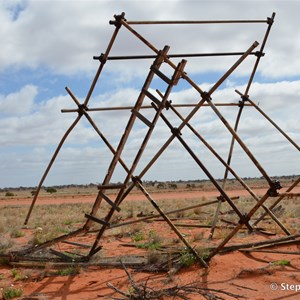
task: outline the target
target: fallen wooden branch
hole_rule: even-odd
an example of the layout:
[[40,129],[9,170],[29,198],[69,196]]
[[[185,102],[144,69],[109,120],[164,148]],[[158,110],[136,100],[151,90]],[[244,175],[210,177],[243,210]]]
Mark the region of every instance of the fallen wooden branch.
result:
[[130,293],[125,292],[117,288],[110,283],[107,283],[107,286],[113,290],[118,294],[125,298],[111,298],[114,299],[127,299],[134,300],[149,299],[147,300],[156,299],[154,300],[162,299],[166,299],[166,297],[170,297],[182,299],[186,300],[190,299],[189,296],[196,295],[201,295],[205,298],[209,300],[213,299],[218,300],[225,300],[224,296],[234,299],[241,299],[246,297],[239,295],[235,294],[221,290],[206,288],[201,287],[198,282],[195,282],[181,286],[177,285],[168,288],[160,289],[154,289],[148,286],[148,281],[141,283],[136,283],[130,272],[126,268],[124,264],[123,266],[124,270],[131,284]]
[[261,249],[263,250],[257,249],[242,249],[238,251],[243,252],[259,252],[268,253],[281,254],[296,255],[300,255],[300,252],[299,251],[295,252],[289,251],[270,250],[265,250]]
[[285,237],[258,242],[252,243],[241,244],[224,247],[219,253],[222,254],[229,252],[234,251],[241,249],[253,248],[256,247],[262,246],[267,247],[271,247],[281,245],[297,243],[300,243],[300,240],[295,239],[300,237],[300,234],[295,234],[297,235],[293,235]]
[[[11,265],[15,267],[34,268],[44,268],[50,264],[52,268],[63,268],[72,266],[85,267],[95,266],[116,267],[123,267],[119,260],[113,257],[105,257],[100,259],[100,261],[94,262],[64,262],[42,261],[28,261],[10,262],[10,266]],[[126,257],[123,257],[123,264],[132,267],[143,267],[146,263],[146,258],[143,256],[130,256]]]

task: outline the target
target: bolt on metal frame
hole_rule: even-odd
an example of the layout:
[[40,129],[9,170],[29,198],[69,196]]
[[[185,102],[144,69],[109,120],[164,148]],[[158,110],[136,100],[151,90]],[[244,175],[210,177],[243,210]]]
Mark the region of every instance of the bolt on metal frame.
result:
[[[77,112],[78,115],[62,138],[40,181],[25,220],[25,225],[27,224],[43,184],[55,160],[68,136],[78,123],[83,115],[86,118],[113,155],[106,175],[101,185],[90,213],[85,215],[86,221],[82,228],[39,245],[13,254],[20,257],[88,232],[95,223],[101,226],[96,235],[95,240],[88,253],[85,257],[81,257],[77,260],[88,259],[101,250],[100,241],[105,231],[113,227],[110,221],[115,212],[120,210],[120,206],[135,186],[140,190],[163,218],[172,230],[196,258],[203,267],[207,267],[207,262],[197,255],[192,246],[183,236],[167,215],[172,212],[164,212],[155,201],[143,185],[142,178],[151,168],[172,142],[177,139],[220,193],[217,201],[210,202],[206,205],[217,203],[210,235],[212,239],[218,220],[218,216],[222,202],[227,202],[239,219],[239,223],[231,232],[211,253],[208,259],[219,253],[241,228],[245,226],[251,231],[256,230],[254,226],[268,214],[289,237],[291,234],[273,213],[272,209],[284,196],[280,196],[279,201],[268,208],[264,203],[270,197],[278,196],[279,182],[273,181],[240,137],[237,132],[243,109],[247,106],[253,107],[269,121],[299,150],[299,146],[285,133],[249,98],[248,94],[265,47],[275,17],[275,13],[265,20],[191,21],[126,21],[124,12],[120,15],[115,15],[115,20],[109,22],[116,27],[105,52],[95,58],[100,64],[82,105],[67,86],[66,91],[77,106],[77,109],[62,109],[63,113]],[[243,52],[190,53],[176,54],[169,54],[169,45],[159,50],[134,29],[131,25],[192,24],[239,24],[242,23],[264,23],[268,25],[259,51],[253,52],[259,42],[254,42]],[[89,108],[88,105],[105,64],[111,60],[127,60],[143,59],[154,59],[139,95],[134,106]],[[238,56],[237,60],[211,88],[208,92],[202,90],[196,82],[192,80],[184,70],[187,61],[183,59],[176,65],[171,58],[204,57],[209,56]],[[227,160],[226,162],[189,122],[203,106],[208,106],[220,120],[229,132],[232,138]],[[248,56],[256,56],[256,60],[244,93],[236,91],[243,99],[238,103],[213,103],[212,95]],[[263,197],[259,198],[231,167],[234,145],[237,142],[268,183],[269,188]],[[131,113],[118,146],[114,148],[93,120],[89,113],[95,111],[123,110],[130,109]],[[222,185],[219,184],[200,158],[188,144],[182,136],[182,131],[185,128],[189,129],[220,162],[225,167],[225,171]],[[155,53],[153,55],[110,56],[110,52],[121,28],[125,28]],[[154,131],[156,124],[160,118],[171,131],[171,135],[141,171],[136,176],[135,172]],[[226,182],[230,172],[257,202],[248,213],[243,214],[226,191]],[[136,122],[142,122],[148,129],[132,163],[129,167],[121,157],[125,146]],[[194,104],[172,104],[169,98],[172,90],[182,79],[186,82],[199,94],[200,100]],[[238,106],[239,109],[233,129],[218,108],[220,106]],[[111,180],[118,163],[122,166],[126,174],[123,183],[118,185],[112,184]],[[167,84],[165,92],[156,89],[158,97],[149,91],[150,86],[155,76]],[[182,122],[175,128],[165,115],[163,110],[170,110]],[[99,219],[96,215],[101,206],[103,200],[111,206],[104,219]],[[266,211],[254,224],[250,223],[251,218],[260,207]],[[174,71],[171,79],[159,70],[162,65],[167,65]],[[150,109],[154,111],[154,116],[152,120],[147,119],[141,112],[145,109]],[[186,117],[182,116],[177,109],[181,107],[192,108]],[[118,192],[114,201],[105,192],[109,189],[114,189]],[[51,253],[63,259],[68,260],[68,256],[53,249]],[[176,210],[185,210],[206,204],[200,204]],[[287,191],[288,193],[299,183],[298,179]],[[151,105],[144,105],[144,99],[151,100]],[[123,222],[126,225],[134,222]]]

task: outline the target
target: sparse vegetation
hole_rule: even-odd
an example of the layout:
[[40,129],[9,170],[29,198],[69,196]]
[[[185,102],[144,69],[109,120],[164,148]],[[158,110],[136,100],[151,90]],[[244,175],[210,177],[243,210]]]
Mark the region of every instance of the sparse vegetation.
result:
[[15,194],[11,192],[6,192],[5,195],[7,197],[11,197],[15,196]]
[[189,267],[195,263],[196,259],[196,258],[193,254],[188,251],[183,251],[180,256],[180,262],[183,266],[188,267]]
[[10,249],[11,249],[14,244],[14,243],[10,237],[2,237],[0,240],[0,254],[4,254]]
[[69,266],[71,267],[64,268],[57,271],[56,274],[60,276],[72,276],[76,275],[80,273],[80,268],[77,266]]
[[152,231],[149,231],[147,239],[142,243],[137,243],[136,245],[138,248],[150,250],[156,250],[161,248],[163,239],[161,235],[157,234],[155,231],[151,230]]
[[15,281],[20,281],[26,279],[26,277],[21,271],[14,268],[11,270],[12,274],[12,275]]
[[24,232],[23,233],[20,229],[16,228],[13,228],[10,233],[10,235],[12,238],[16,238],[23,237],[25,235]]
[[51,193],[50,194],[58,192],[57,191],[57,189],[52,187],[49,187],[45,189],[47,193]]
[[136,242],[140,241],[145,239],[144,233],[141,231],[140,231],[136,232],[137,233],[131,235],[132,240]]
[[[85,222],[84,213],[91,212],[91,204],[64,204],[56,205],[36,205],[30,221],[29,232],[21,228],[28,208],[24,206],[2,206],[0,212],[0,254],[7,254],[16,244],[19,248],[20,240],[15,240],[32,232],[30,244],[37,245],[61,235],[77,229]],[[131,224],[121,227],[116,227],[106,231],[104,237],[104,247],[98,254],[102,259],[111,255],[109,247],[111,243],[122,242],[124,246],[142,248],[141,253],[148,264],[158,266],[164,265],[164,271],[178,263],[188,268],[196,262],[195,257],[187,251],[179,253],[184,245],[176,235],[169,235],[170,230],[164,221],[154,225],[150,219],[148,223],[141,223]],[[198,225],[211,225],[215,205],[193,208],[187,211],[175,213],[169,215],[173,222],[186,226],[182,228],[178,226],[179,230],[192,245],[199,256],[205,260],[210,254],[210,248],[207,242],[208,231]],[[172,187],[172,183],[165,183],[162,188],[157,188],[158,182],[151,182],[147,186],[151,192],[161,193],[157,202],[164,212],[211,201],[200,193],[209,189],[206,182],[192,182],[188,188],[186,182],[176,182],[176,191],[178,199],[168,199],[168,191],[174,192],[175,186]],[[129,201],[120,206],[121,210],[113,216],[110,223],[115,224],[135,220],[157,214],[151,203],[142,196],[140,201]],[[281,218],[285,216],[284,221],[292,233],[297,233],[300,228],[298,220],[299,197],[294,199],[282,200],[281,207],[273,212]],[[229,222],[238,223],[239,219],[228,204],[222,203],[220,218],[215,232],[214,239],[224,239],[231,231],[232,226]],[[51,272],[45,268],[37,278],[38,271],[34,271],[34,279],[40,280],[47,275],[70,276],[78,274],[81,270],[73,266],[55,271],[52,266]],[[14,284],[22,284],[21,280],[29,280],[31,269],[28,274],[18,266],[18,269],[12,269],[10,274],[0,277],[2,288],[6,285],[7,276]],[[72,192],[56,187],[57,193],[55,197],[63,195],[88,194],[93,190],[88,187],[71,187]],[[242,212],[247,212],[257,202],[253,199],[243,196],[235,203]],[[280,232],[277,225],[267,219],[259,225],[273,233]],[[290,266],[290,260],[279,260],[272,262],[268,265],[270,269],[278,270],[274,266]],[[201,191],[195,198],[189,198],[181,197],[180,193],[188,190]],[[96,216],[102,219],[109,208],[108,204],[103,201]],[[176,252],[176,261],[172,259],[169,267],[167,256],[161,255],[162,251]],[[12,190],[8,192],[14,193],[14,198],[24,195],[29,196],[31,190]],[[259,180],[249,180],[254,187],[262,187]],[[5,194],[9,191],[5,190],[0,196],[3,201],[15,201],[12,199],[7,199]],[[239,232],[239,238],[249,237],[246,230]],[[230,180],[228,184],[230,190],[236,188],[236,183]],[[41,192],[43,197],[52,198],[43,187]],[[61,243],[56,249],[70,256],[67,248],[58,249]],[[78,250],[78,258],[85,250],[71,249],[73,253]],[[8,293],[5,299],[12,299],[14,291]],[[274,200],[269,198],[265,205],[270,206]],[[0,264],[6,264],[8,259],[2,258]],[[254,217],[259,217],[262,213],[261,209]],[[98,229],[97,223],[92,229]],[[192,224],[198,227],[186,227]],[[155,216],[155,221],[162,218]]]
[[3,289],[2,294],[4,300],[7,300],[19,297],[21,296],[23,292],[22,289],[13,287],[10,287]]
[[288,266],[290,265],[290,261],[288,260],[277,260],[279,261],[274,261],[271,263],[272,265],[283,266]]

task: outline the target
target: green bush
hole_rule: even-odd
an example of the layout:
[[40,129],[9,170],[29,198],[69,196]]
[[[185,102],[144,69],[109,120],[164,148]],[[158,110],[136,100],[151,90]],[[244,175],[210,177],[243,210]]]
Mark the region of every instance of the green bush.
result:
[[15,193],[10,192],[6,192],[5,196],[8,197],[16,196],[13,194]]
[[57,191],[56,189],[52,187],[49,187],[45,189],[46,191],[47,192],[51,194],[54,193],[58,192]]
[[77,266],[72,266],[62,269],[58,270],[56,274],[60,276],[72,276],[76,275],[80,273],[80,268]]
[[180,262],[183,266],[188,267],[192,266],[195,262],[196,261],[196,257],[191,253],[187,251],[183,251],[181,254],[180,258]]
[[21,296],[23,292],[22,289],[18,288],[10,287],[8,288],[7,288],[2,291],[2,295],[4,300],[7,300],[19,297]]

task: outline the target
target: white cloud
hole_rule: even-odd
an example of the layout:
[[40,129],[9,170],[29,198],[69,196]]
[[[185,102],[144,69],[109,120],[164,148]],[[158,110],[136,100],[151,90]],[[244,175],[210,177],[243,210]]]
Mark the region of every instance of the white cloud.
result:
[[[32,181],[37,179],[44,169],[61,137],[75,118],[74,114],[60,114],[60,108],[70,106],[70,101],[67,96],[60,96],[34,104],[35,110],[33,114],[26,111],[17,117],[10,115],[0,120],[2,130],[0,138],[3,143],[1,159],[1,174],[7,174],[4,170],[10,169],[8,179],[3,179],[2,184],[6,182],[18,182],[22,185],[35,185],[17,175],[15,181],[11,178],[12,174],[18,170],[23,170],[32,174]],[[67,182],[86,183],[100,181],[105,174],[112,156],[110,151],[83,117],[68,138],[57,159],[46,182],[50,185]],[[282,174],[297,173],[297,163],[290,164],[291,160],[298,161],[297,153],[263,117],[251,107],[245,107],[238,132],[245,143],[270,173],[282,172]],[[294,139],[299,143],[299,122],[295,121],[298,109],[296,104],[287,107],[285,99],[293,99],[299,97],[299,90],[295,82],[281,82],[276,84],[255,84],[253,91],[254,95],[262,93],[260,98],[261,106],[268,115],[273,114],[274,121],[282,121],[282,116],[291,114],[291,121],[283,126],[286,131],[296,133]],[[175,139],[162,156],[157,163],[164,171],[155,165],[146,177],[156,174],[154,178],[159,178],[169,173],[170,179],[179,179],[198,178],[204,176],[190,156],[184,150],[181,144]],[[202,107],[193,119],[191,123],[225,160],[231,137],[227,130],[209,107]],[[108,140],[116,148],[131,111],[117,112],[91,112],[90,115]],[[216,177],[222,177],[224,170],[221,164],[212,156],[206,148],[186,127],[182,132],[184,139]],[[139,172],[171,135],[170,129],[160,119],[146,149],[142,160],[136,171]],[[95,95],[95,105],[101,105],[103,98],[104,106],[118,106],[132,104],[139,93],[131,88],[104,95]],[[129,138],[122,157],[129,166],[137,152],[148,128],[138,119]],[[241,176],[260,176],[256,169],[251,167],[252,163],[247,159],[248,170],[253,169],[252,173],[248,175],[245,169],[245,160],[239,161],[238,157],[246,157],[237,145],[234,158],[234,166],[241,172]],[[182,103],[183,95],[187,94],[186,101],[195,103],[200,100],[194,98],[195,94],[190,90],[172,93],[171,98]],[[219,108],[233,123],[238,109]],[[164,112],[174,127],[182,122],[169,111]],[[219,91],[214,95],[220,99],[223,92],[223,103],[227,100],[231,87]],[[274,94],[283,101],[277,101],[274,107],[270,103],[274,98]],[[153,114],[150,110],[144,110],[143,114],[150,119]],[[22,97],[25,86],[13,94]],[[21,147],[25,149],[21,157],[17,149]],[[280,167],[273,163],[280,159]],[[185,115],[192,109],[185,109]],[[275,152],[270,159],[270,151]],[[5,149],[12,149],[8,154]],[[117,173],[116,180],[121,179]],[[238,87],[242,90],[246,87]]]
[[38,92],[38,88],[36,86],[30,85],[26,85],[19,91],[15,93],[11,93],[5,96],[0,94],[0,111],[3,113],[8,114],[13,116],[24,115],[28,114],[28,113],[32,112],[33,108],[34,100]]
[[[299,6],[298,1],[261,1],[259,12],[254,1],[163,1],[124,1],[120,2],[106,1],[29,1],[23,3],[23,9],[16,19],[12,19],[13,5],[0,5],[1,24],[0,37],[3,42],[0,60],[0,69],[4,70],[11,67],[20,68],[25,67],[36,68],[40,66],[45,66],[53,72],[61,74],[75,74],[81,71],[90,73],[95,70],[97,63],[92,60],[92,56],[104,52],[114,29],[108,22],[114,15],[126,11],[125,17],[131,20],[198,20],[221,19],[265,19],[270,16],[274,10],[277,14],[265,51],[266,55],[262,60],[262,64],[259,70],[266,77],[274,78],[299,75],[299,63],[298,56],[300,45],[299,31],[295,30],[299,25],[297,13]],[[262,41],[267,24],[238,25],[227,24],[223,25],[154,26],[132,26],[143,35],[159,50],[167,44],[171,46],[170,52],[211,52],[244,51],[256,40]],[[142,43],[124,28],[121,29],[112,50],[112,54],[142,54],[152,53]],[[116,78],[126,80],[139,75],[147,68],[147,64],[143,61],[128,62],[120,61],[116,64],[111,62],[107,63],[107,69],[116,74]],[[200,59],[190,59],[187,68],[189,72],[222,71],[227,69],[234,59]],[[245,73],[246,69],[242,69],[238,72]],[[254,63],[246,63],[252,67]]]
[[[75,107],[70,97],[54,90],[50,96],[44,96],[45,82],[40,85],[36,76],[19,83],[19,70],[37,72],[42,68],[48,72],[47,82],[55,81],[57,74],[68,75],[68,81],[91,77],[99,64],[91,59],[105,50],[115,27],[107,23],[114,15],[125,11],[128,20],[198,20],[221,19],[267,19],[275,10],[276,18],[265,50],[266,54],[260,61],[258,78],[272,83],[254,82],[249,92],[250,98],[299,144],[300,69],[298,56],[300,45],[297,28],[299,23],[297,13],[300,7],[298,1],[260,1],[258,12],[256,2],[250,1],[60,1],[20,1],[0,2],[0,37],[3,42],[0,55],[0,71],[4,78],[12,72],[11,81],[16,80],[18,88],[13,88],[14,82],[0,94],[0,175],[0,185],[34,185],[53,154],[55,148],[63,135],[76,117],[76,113],[61,114],[60,109]],[[255,39],[261,42],[267,25],[262,23],[249,25],[132,26],[160,50],[166,43],[171,46],[170,53],[245,51]],[[70,135],[60,153],[47,182],[51,184],[100,182],[106,171],[112,155],[91,126],[83,116]],[[276,175],[298,173],[299,159],[298,151],[283,138],[254,108],[245,106],[238,133],[269,173]],[[138,96],[140,87],[149,71],[151,60],[133,61],[107,61],[88,107],[133,106]],[[151,179],[186,179],[203,177],[202,173],[176,138],[147,175]],[[228,131],[209,107],[202,107],[190,122],[199,132],[219,153],[226,160],[231,137]],[[222,74],[236,61],[237,57],[188,59],[186,70],[188,74],[205,92],[213,85],[209,76],[217,71]],[[90,112],[92,118],[109,142],[116,148],[129,118],[131,110]],[[249,75],[256,57],[249,57],[225,83],[212,96],[213,102],[237,102],[241,99],[234,89],[244,92],[246,85],[235,86],[241,82],[240,75]],[[124,28],[121,29],[112,50],[112,55],[153,54],[150,50]],[[217,177],[222,177],[225,170],[186,127],[182,132],[185,140]],[[170,130],[160,118],[146,149],[138,171],[147,163],[170,136]],[[123,158],[128,165],[133,160],[148,129],[141,120],[137,120],[124,150]],[[175,103],[197,103],[200,99],[198,93],[187,84],[181,85],[181,81],[169,98]],[[238,145],[235,150],[234,166],[241,172],[241,176],[261,176]],[[237,107],[218,107],[232,127],[238,111]],[[170,111],[164,112],[173,126],[179,126],[182,121]],[[150,89],[154,94],[157,87],[163,92],[163,87],[154,80]],[[154,111],[150,109],[141,112],[149,119],[153,118]],[[193,108],[177,108],[184,117]],[[167,66],[164,70],[170,77],[173,71]],[[114,180],[120,180],[119,172]],[[149,99],[145,99],[145,104],[150,104]]]

